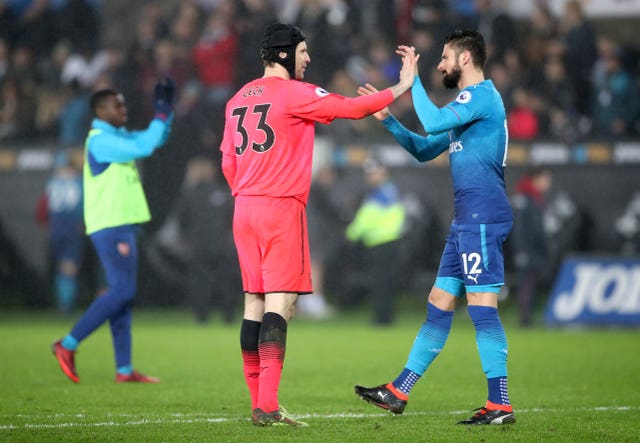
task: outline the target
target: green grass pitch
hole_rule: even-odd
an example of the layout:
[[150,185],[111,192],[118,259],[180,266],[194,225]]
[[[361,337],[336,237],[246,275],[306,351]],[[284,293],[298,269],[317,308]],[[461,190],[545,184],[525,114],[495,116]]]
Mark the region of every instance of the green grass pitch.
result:
[[158,385],[115,385],[113,355],[108,327],[103,326],[80,346],[76,361],[82,383],[74,385],[62,374],[50,351],[50,343],[68,331],[77,315],[67,319],[48,312],[0,311],[0,442],[88,441],[319,442],[640,442],[640,331],[636,329],[565,330],[537,328],[525,330],[515,327],[515,318],[507,311],[502,314],[510,345],[509,366],[509,388],[518,423],[508,426],[469,427],[454,425],[486,401],[486,385],[475,346],[474,331],[464,308],[458,311],[447,346],[412,393],[404,415],[394,416],[359,400],[352,391],[355,384],[373,385],[391,380],[401,370],[424,314],[422,306],[402,311],[394,327],[376,328],[370,325],[368,312],[345,313],[324,322],[297,318],[290,323],[285,365],[279,399],[292,415],[309,423],[309,428],[255,428],[250,422],[250,404],[243,378],[239,342],[239,324],[228,327],[215,322],[205,327],[196,325],[187,312],[134,310],[134,365],[143,372],[163,378]]

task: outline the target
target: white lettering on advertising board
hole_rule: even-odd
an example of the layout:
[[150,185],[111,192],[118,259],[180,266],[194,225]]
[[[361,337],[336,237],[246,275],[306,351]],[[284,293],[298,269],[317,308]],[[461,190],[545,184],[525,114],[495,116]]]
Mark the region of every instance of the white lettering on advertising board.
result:
[[578,316],[586,309],[595,314],[613,314],[632,315],[640,313],[640,266],[628,267],[618,265],[604,266],[600,264],[585,263],[576,265],[574,269],[575,283],[570,291],[559,293],[552,308],[558,320],[565,321],[571,320]]

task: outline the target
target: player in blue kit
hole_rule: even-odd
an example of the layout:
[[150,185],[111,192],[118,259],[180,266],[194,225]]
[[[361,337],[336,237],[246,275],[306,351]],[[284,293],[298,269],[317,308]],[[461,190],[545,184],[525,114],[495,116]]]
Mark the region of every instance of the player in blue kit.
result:
[[[476,410],[472,417],[457,424],[506,424],[515,422],[507,386],[507,340],[497,309],[499,291],[504,282],[504,264],[502,246],[512,227],[512,213],[504,182],[508,138],[505,111],[501,97],[491,80],[485,80],[483,70],[486,59],[486,46],[482,35],[475,31],[457,31],[451,33],[446,37],[441,60],[437,68],[443,75],[444,87],[461,89],[455,100],[442,108],[435,106],[428,97],[417,75],[412,88],[412,96],[416,112],[428,135],[422,136],[406,129],[386,108],[375,114],[403,147],[419,161],[426,162],[448,150],[454,190],[455,215],[446,240],[435,282],[428,297],[427,316],[416,337],[405,368],[393,382],[369,388],[357,385],[354,390],[362,399],[400,415],[405,408],[412,388],[444,347],[450,330],[457,300],[466,294],[469,314],[476,330],[476,341],[482,366],[488,382],[488,398],[484,406]],[[402,55],[414,55],[414,47],[400,46],[397,52]],[[370,85],[358,89],[361,96],[373,93],[377,90]]]
[[95,116],[85,143],[85,158],[83,174],[84,200],[84,219],[86,231],[95,247],[106,277],[108,288],[106,292],[95,299],[67,335],[53,343],[52,350],[63,373],[76,384],[80,381],[75,364],[75,353],[81,343],[105,322],[109,320],[116,363],[115,382],[156,383],[161,379],[142,374],[132,367],[132,309],[137,287],[138,256],[137,233],[139,225],[150,220],[151,215],[135,161],[147,157],[164,144],[169,135],[173,118],[173,98],[176,90],[173,80],[167,77],[158,83],[154,90],[154,117],[146,129],[139,131],[129,131],[125,127],[128,117],[128,110],[123,95],[112,89],[105,89],[94,92],[90,100],[91,108]]

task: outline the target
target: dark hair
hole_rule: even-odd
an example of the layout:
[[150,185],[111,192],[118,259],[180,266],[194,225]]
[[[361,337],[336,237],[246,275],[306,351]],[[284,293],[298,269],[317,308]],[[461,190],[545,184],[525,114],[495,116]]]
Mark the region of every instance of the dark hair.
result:
[[449,44],[455,48],[456,54],[458,54],[465,50],[469,51],[472,57],[474,66],[481,68],[483,68],[486,62],[487,56],[487,51],[485,41],[483,37],[479,32],[472,30],[454,30],[445,37],[445,44]]
[[90,104],[91,110],[95,113],[98,107],[102,106],[106,100],[110,96],[115,96],[119,94],[116,90],[108,88],[109,89],[103,89],[99,90],[92,94],[90,100]]

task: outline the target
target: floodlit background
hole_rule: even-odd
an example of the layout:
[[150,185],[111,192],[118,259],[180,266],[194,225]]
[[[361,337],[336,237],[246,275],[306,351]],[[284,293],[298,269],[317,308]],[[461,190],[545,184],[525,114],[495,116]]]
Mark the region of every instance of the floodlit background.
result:
[[[400,64],[393,47],[401,43],[414,45],[421,56],[420,77],[436,104],[445,105],[456,93],[443,89],[436,68],[445,34],[456,27],[476,28],[484,34],[491,50],[485,72],[502,94],[508,114],[510,139],[506,178],[510,196],[525,170],[537,164],[549,168],[554,182],[547,197],[544,224],[550,254],[537,293],[537,322],[554,287],[579,298],[580,284],[600,293],[584,295],[585,317],[575,317],[592,324],[639,324],[640,294],[637,253],[640,246],[640,45],[636,37],[640,18],[640,1],[568,1],[412,0],[215,0],[185,1],[28,0],[0,2],[0,306],[57,309],[42,195],[53,172],[64,162],[81,168],[83,143],[90,120],[87,97],[98,88],[115,87],[123,92],[129,105],[129,128],[143,128],[152,116],[151,93],[157,78],[169,73],[177,82],[178,92],[173,131],[168,144],[140,165],[153,217],[140,238],[141,258],[138,306],[192,309],[186,293],[186,229],[177,213],[183,191],[208,176],[219,186],[201,198],[203,206],[215,201],[221,206],[228,197],[221,179],[218,150],[225,102],[240,86],[263,73],[259,53],[264,26],[275,21],[294,23],[306,33],[312,61],[304,79],[333,92],[355,97],[357,86],[367,82],[381,88],[396,82]],[[360,246],[347,243],[344,233],[367,189],[362,164],[371,152],[382,162],[401,191],[410,223],[389,264],[403,263],[396,298],[423,301],[431,284],[452,212],[452,193],[446,156],[420,166],[397,145],[373,117],[359,121],[337,121],[328,126],[318,125],[314,187],[308,204],[316,284],[333,310],[322,315],[367,306],[367,275]],[[209,303],[216,306],[222,300],[240,301],[235,254],[228,241],[231,231],[222,209],[208,214],[211,228],[201,230],[202,246],[212,248],[211,272],[221,276]],[[74,309],[81,310],[101,291],[103,280],[91,244],[86,241]],[[406,126],[421,132],[409,94],[392,105],[392,111]],[[518,309],[514,299],[514,259],[507,244],[507,309]],[[567,256],[575,259],[561,272]],[[229,320],[239,319],[239,305]],[[556,315],[552,312],[550,321],[566,321]]]

